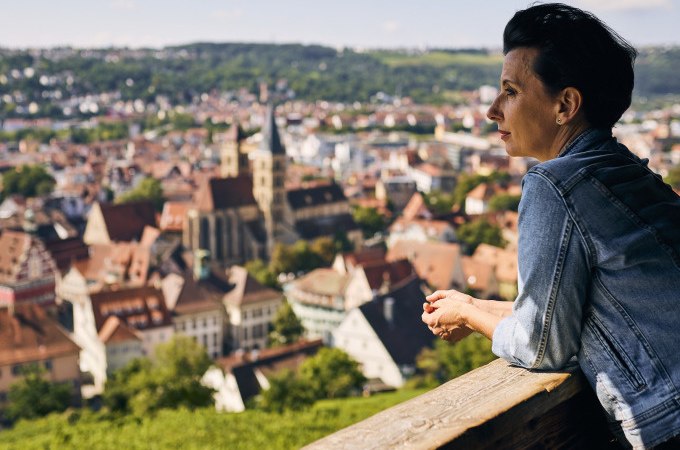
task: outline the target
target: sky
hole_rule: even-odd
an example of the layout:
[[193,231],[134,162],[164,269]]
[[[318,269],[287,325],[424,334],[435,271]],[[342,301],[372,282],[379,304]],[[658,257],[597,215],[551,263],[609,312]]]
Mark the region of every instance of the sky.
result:
[[[320,44],[335,47],[374,48],[500,48],[503,26],[514,12],[529,5],[532,0],[409,0],[190,0],[0,0],[0,47],[25,48],[68,46],[83,48],[116,46],[160,48],[164,46],[200,42],[255,42]],[[635,46],[680,45],[680,0],[567,0],[566,3],[591,11]]]

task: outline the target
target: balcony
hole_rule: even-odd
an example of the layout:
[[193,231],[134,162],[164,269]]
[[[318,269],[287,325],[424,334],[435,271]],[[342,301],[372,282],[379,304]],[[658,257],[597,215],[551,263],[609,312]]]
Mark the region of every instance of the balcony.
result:
[[306,446],[306,450],[362,449],[511,449],[621,449],[607,428],[606,419],[594,394],[580,372],[536,372],[511,366],[503,360],[499,359],[453,380],[427,393],[391,408]]

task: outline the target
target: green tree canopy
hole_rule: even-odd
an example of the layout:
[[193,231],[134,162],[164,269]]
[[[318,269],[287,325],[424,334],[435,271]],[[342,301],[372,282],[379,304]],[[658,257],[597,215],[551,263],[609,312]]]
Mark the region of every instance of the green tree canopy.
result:
[[499,194],[492,197],[489,201],[489,209],[494,212],[501,211],[517,211],[521,197],[521,195]]
[[245,267],[249,274],[262,284],[280,290],[280,286],[277,280],[277,276],[262,259],[257,259],[246,262]]
[[42,165],[23,165],[15,168],[6,172],[2,177],[2,181],[3,195],[19,194],[25,197],[45,196],[51,193],[55,184],[55,180]]
[[455,203],[455,191],[452,193],[446,193],[436,190],[423,195],[424,201],[429,210],[435,214],[445,214],[450,212]]
[[366,380],[359,368],[358,363],[342,350],[337,348],[323,348],[314,356],[304,361],[299,369],[300,378],[316,398],[330,398],[345,397],[356,391],[360,391],[363,384]]
[[315,240],[311,243],[303,240],[299,240],[292,245],[288,245],[281,243],[276,244],[272,253],[269,269],[275,274],[284,273],[288,273],[307,272],[320,267],[327,266],[331,264],[339,246],[338,242],[328,237],[322,237]]
[[361,228],[365,238],[369,238],[380,232],[385,232],[387,221],[383,215],[379,213],[377,209],[372,207],[355,206],[352,211],[352,215],[354,220]]
[[472,254],[480,243],[484,243],[503,248],[506,243],[502,236],[502,230],[497,226],[491,224],[484,218],[479,218],[462,225],[457,229],[457,237],[464,245],[467,254]]
[[44,379],[45,370],[36,364],[29,364],[22,369],[23,378],[11,385],[8,395],[9,403],[7,407],[7,414],[10,419],[15,420],[22,418],[29,419],[44,416],[55,411],[63,411],[69,406],[71,398],[71,386],[67,383],[54,383]]
[[669,184],[674,188],[676,189],[680,189],[680,165],[678,165],[670,169],[668,174],[665,179],[665,182]]
[[168,342],[157,346],[154,362],[146,359],[132,361],[125,367],[115,372],[107,382],[103,398],[104,404],[114,411],[131,412],[142,414],[164,408],[186,407],[191,409],[211,405],[213,390],[201,384],[201,379],[211,363],[205,349],[188,336],[176,335]]
[[458,178],[456,186],[453,193],[453,202],[464,210],[464,205],[467,194],[479,185],[483,183],[507,183],[510,179],[510,175],[505,172],[496,172],[486,176],[487,175],[469,174],[463,174]]
[[300,410],[312,405],[315,401],[313,393],[305,384],[295,372],[288,370],[284,370],[269,379],[270,388],[262,392],[259,399],[258,407],[266,411],[282,413],[285,410]]
[[151,177],[147,177],[140,181],[138,185],[132,190],[120,196],[116,200],[117,203],[125,203],[143,200],[149,200],[153,203],[154,207],[157,211],[161,211],[163,207],[164,201],[163,191],[160,181]]
[[491,352],[491,341],[478,334],[474,333],[456,343],[452,343],[442,340],[437,340],[433,348],[424,348],[417,358],[417,366],[419,374],[408,383],[412,386],[434,387],[494,360],[496,356]]
[[278,310],[273,322],[273,327],[269,334],[268,338],[270,346],[277,346],[291,344],[298,341],[301,338],[305,331],[301,321],[295,314],[290,304],[286,301]]

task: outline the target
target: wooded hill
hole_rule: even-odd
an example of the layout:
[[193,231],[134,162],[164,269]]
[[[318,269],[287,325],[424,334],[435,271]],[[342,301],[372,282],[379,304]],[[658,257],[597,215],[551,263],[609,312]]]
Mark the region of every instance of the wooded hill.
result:
[[[44,90],[61,91],[61,98],[101,92],[120,92],[122,99],[141,99],[152,101],[159,95],[165,95],[174,103],[187,103],[202,93],[214,90],[235,92],[242,88],[256,93],[260,82],[266,82],[272,90],[281,79],[287,82],[277,84],[281,94],[292,90],[299,99],[351,102],[368,101],[380,91],[388,95],[410,96],[418,103],[437,103],[463,101],[456,91],[474,89],[484,84],[497,85],[503,57],[498,51],[433,49],[425,51],[389,50],[360,51],[311,45],[288,44],[284,45],[235,43],[197,43],[160,49],[52,49],[27,51],[0,49],[0,96],[18,91],[23,94],[25,102],[34,101],[45,104]],[[641,49],[636,68],[636,96],[651,97],[680,93],[680,47]],[[29,77],[24,74],[28,66],[36,72]]]

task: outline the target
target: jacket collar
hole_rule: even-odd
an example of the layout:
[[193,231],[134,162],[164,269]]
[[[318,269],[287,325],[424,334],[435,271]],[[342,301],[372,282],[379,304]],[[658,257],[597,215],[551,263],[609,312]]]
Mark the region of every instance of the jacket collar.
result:
[[612,138],[612,133],[611,129],[591,128],[583,132],[568,144],[558,156],[559,158],[570,154],[574,154],[594,147],[598,147],[597,143],[600,143]]

